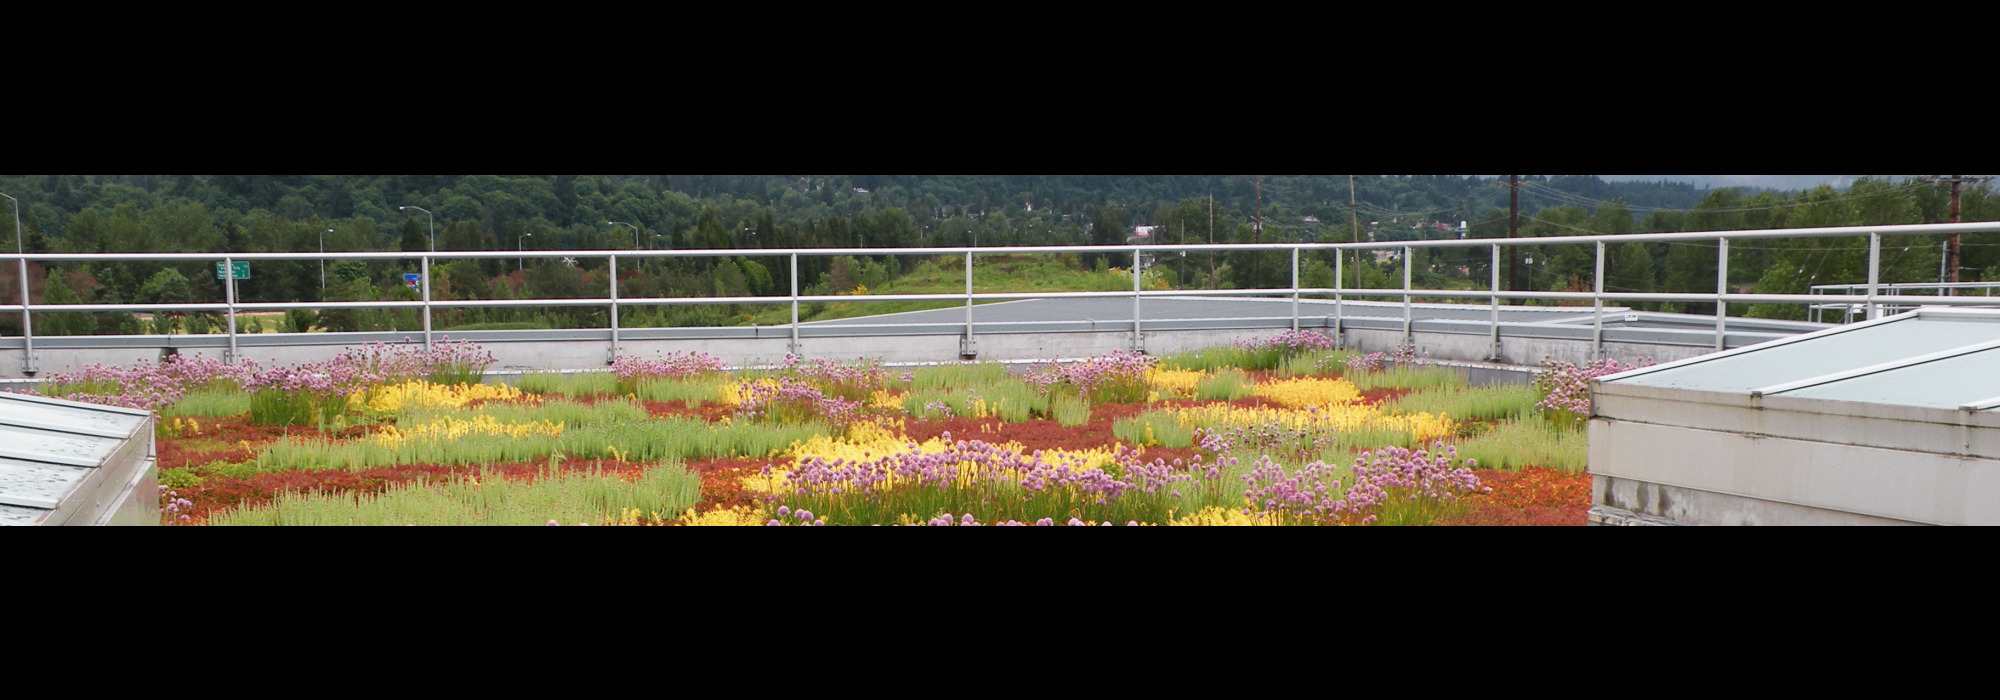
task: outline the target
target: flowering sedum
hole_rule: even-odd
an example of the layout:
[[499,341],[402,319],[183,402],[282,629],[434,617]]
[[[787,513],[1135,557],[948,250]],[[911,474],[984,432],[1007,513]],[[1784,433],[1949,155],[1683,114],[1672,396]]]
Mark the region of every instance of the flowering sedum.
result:
[[1195,513],[1170,520],[1167,525],[1174,526],[1270,526],[1283,524],[1279,513],[1256,511],[1246,513],[1239,509],[1224,508],[1219,506],[1208,506]]
[[462,408],[475,401],[489,400],[510,401],[521,400],[527,395],[515,387],[495,384],[436,384],[425,381],[411,381],[348,395],[349,408],[381,412],[394,412],[411,409]]
[[1159,367],[1152,367],[1147,370],[1145,377],[1146,383],[1162,397],[1181,398],[1194,398],[1197,385],[1210,374],[1199,370],[1166,369]]
[[1413,441],[1426,442],[1456,434],[1458,424],[1447,416],[1424,413],[1397,415],[1384,413],[1379,408],[1363,404],[1341,404],[1301,409],[1249,408],[1224,404],[1209,404],[1190,408],[1170,409],[1180,425],[1214,430],[1229,428],[1276,428],[1299,432],[1336,432],[1366,430],[1384,430],[1408,433]]
[[490,437],[525,437],[533,435],[560,436],[564,430],[563,424],[544,421],[525,423],[502,423],[490,415],[479,414],[468,420],[448,416],[407,429],[389,425],[367,438],[376,444],[394,450],[408,443],[423,442],[447,443],[469,438]]
[[1253,387],[1253,395],[1293,408],[1326,407],[1355,403],[1361,399],[1360,391],[1350,382],[1344,379],[1331,379],[1303,377],[1260,382]]

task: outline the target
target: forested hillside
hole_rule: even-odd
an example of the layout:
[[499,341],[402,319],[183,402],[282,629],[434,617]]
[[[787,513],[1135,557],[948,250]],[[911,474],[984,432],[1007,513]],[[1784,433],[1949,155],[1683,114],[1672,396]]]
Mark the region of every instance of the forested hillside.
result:
[[[1154,226],[1154,243],[1392,240],[1452,236],[1462,220],[1470,237],[1504,237],[1508,192],[1503,180],[1465,176],[1355,176],[1351,211],[1349,176],[489,176],[144,176],[0,176],[0,192],[19,198],[24,248],[31,252],[213,252],[417,250],[579,250],[1050,245],[1125,242],[1135,226]],[[1704,190],[1678,183],[1606,182],[1590,176],[1531,176],[1523,179],[1521,231],[1526,236],[1936,222],[1946,220],[1946,193],[1936,184],[1861,180],[1848,189],[1795,192]],[[31,264],[30,285],[36,304],[219,302],[223,290],[209,263]],[[605,259],[583,256],[574,261],[438,260],[432,293],[442,299],[604,296]],[[238,291],[248,302],[414,298],[400,279],[416,262],[260,262]],[[754,256],[620,263],[621,297],[780,294],[791,288],[785,259]],[[1731,280],[1740,288],[1797,294],[1812,284],[1859,281],[1866,257],[1863,240],[1812,239],[1732,247]],[[1613,245],[1606,287],[1621,290],[1712,291],[1715,247],[1706,244]],[[1288,286],[1290,260],[1280,253],[1161,256],[1166,285],[1180,288]],[[889,279],[920,262],[904,256],[802,257],[800,286],[809,293],[837,294]],[[201,332],[210,319],[170,314],[142,322],[128,314],[37,314],[37,333]],[[440,326],[604,325],[603,310],[450,310]],[[1576,288],[1590,279],[1589,249],[1525,250],[1527,284],[1538,289]],[[1427,252],[1418,263],[1419,284],[1440,287],[1483,285],[1487,254],[1471,250]],[[1938,240],[1897,240],[1885,251],[1886,281],[1937,280]],[[621,320],[628,325],[706,325],[744,322],[746,310],[707,305],[634,311]],[[297,315],[290,323],[333,330],[412,329],[411,313],[347,311]],[[2000,279],[2000,236],[1967,236],[1962,278]],[[1990,185],[1966,190],[1963,219],[2000,220]],[[1349,285],[1390,286],[1400,261],[1355,265]],[[1306,284],[1332,284],[1330,254],[1308,259]],[[15,266],[0,266],[0,298],[19,298]],[[1118,267],[1121,258],[1075,257],[1079,267]],[[1750,308],[1752,314],[1797,317],[1801,308]],[[19,332],[17,318],[0,318],[0,330]]]

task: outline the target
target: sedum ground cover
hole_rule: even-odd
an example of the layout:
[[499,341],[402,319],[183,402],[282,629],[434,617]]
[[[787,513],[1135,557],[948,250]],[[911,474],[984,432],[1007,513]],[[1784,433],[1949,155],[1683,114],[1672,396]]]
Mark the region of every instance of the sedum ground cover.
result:
[[371,346],[307,366],[231,365],[177,357],[143,370],[92,368],[51,378],[48,394],[157,410],[162,502],[170,525],[364,524],[758,525],[765,526],[1582,524],[1589,499],[1579,412],[1588,410],[1588,378],[1608,368],[1550,365],[1536,387],[1475,387],[1411,351],[1366,355],[1335,351],[1327,335],[1296,331],[1163,358],[1127,353],[1013,369],[994,363],[963,363],[899,370],[873,363],[791,358],[781,367],[730,372],[713,356],[620,357],[608,373],[530,374],[513,386],[479,381],[492,356],[470,344]]

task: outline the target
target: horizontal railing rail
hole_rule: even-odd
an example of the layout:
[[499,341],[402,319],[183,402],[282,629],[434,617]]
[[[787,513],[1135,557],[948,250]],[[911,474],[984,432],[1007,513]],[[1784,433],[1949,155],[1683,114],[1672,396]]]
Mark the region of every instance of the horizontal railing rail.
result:
[[[609,310],[609,362],[618,355],[620,307],[710,304],[790,304],[790,348],[798,351],[800,304],[845,302],[964,301],[966,311],[960,352],[968,358],[976,353],[973,312],[975,302],[1059,298],[1131,298],[1133,307],[1130,328],[1132,350],[1144,350],[1141,301],[1148,297],[1291,295],[1291,328],[1300,328],[1299,302],[1303,296],[1331,296],[1335,309],[1331,326],[1338,336],[1347,298],[1401,298],[1404,308],[1402,332],[1407,343],[1413,326],[1415,299],[1484,298],[1489,308],[1490,359],[1499,357],[1501,300],[1588,301],[1593,308],[1592,356],[1603,356],[1604,302],[1691,302],[1716,304],[1714,349],[1723,349],[1729,303],[1804,304],[1816,309],[1832,305],[1860,305],[1871,319],[1879,317],[1891,300],[1897,309],[1925,305],[1993,305],[1996,300],[1983,296],[1899,294],[1902,290],[1930,288],[1950,292],[1968,285],[1881,284],[1881,238],[1891,236],[2000,232],[2000,222],[1966,223],[1484,239],[1460,239],[1332,243],[1079,245],[1075,246],[647,250],[187,253],[0,253],[0,260],[14,260],[18,266],[21,303],[0,305],[0,311],[22,314],[22,372],[31,376],[38,371],[32,322],[34,313],[199,311],[225,314],[229,363],[238,360],[238,312],[345,309],[413,309],[421,311],[423,343],[433,345],[432,311],[439,308],[603,307]],[[29,297],[28,262],[117,261],[241,262],[302,260],[417,260],[420,268],[417,300],[252,302],[237,300],[234,279],[227,280],[224,302],[168,304],[34,304]],[[1868,280],[1862,284],[1814,286],[1808,294],[1730,293],[1727,284],[1729,241],[1862,236],[1868,237]],[[607,258],[608,296],[560,299],[452,300],[432,298],[430,272],[433,261],[489,258]],[[789,295],[739,297],[620,297],[618,261],[722,257],[786,257],[791,269]],[[962,294],[807,295],[799,293],[798,260],[803,256],[964,256],[966,288]],[[973,292],[974,255],[1109,253],[1131,255],[1133,288],[1129,291],[1055,292]],[[1716,292],[1606,292],[1605,283],[1606,244],[1715,241],[1717,249]],[[1144,261],[1165,249],[1180,252],[1278,252],[1291,254],[1290,287],[1219,290],[1143,290]],[[1502,291],[1499,260],[1503,247],[1595,245],[1592,291]],[[1334,287],[1307,287],[1300,284],[1300,255],[1309,251],[1400,250],[1404,284],[1399,288],[1344,288],[1345,256],[1335,256]],[[1490,289],[1425,289],[1413,287],[1412,253],[1422,249],[1482,247],[1491,249]],[[1865,293],[1834,294],[1835,289]]]

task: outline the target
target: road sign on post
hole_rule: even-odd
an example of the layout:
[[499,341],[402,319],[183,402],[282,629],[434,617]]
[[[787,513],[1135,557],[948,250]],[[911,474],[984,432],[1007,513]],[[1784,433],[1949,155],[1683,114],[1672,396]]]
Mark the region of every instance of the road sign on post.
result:
[[422,275],[418,273],[403,273],[402,278],[406,286],[412,288],[417,288],[421,283],[422,279]]
[[232,262],[228,264],[229,268],[225,269],[225,263],[216,262],[216,276],[218,280],[225,280],[230,279],[243,280],[251,278],[250,266],[248,262]]

